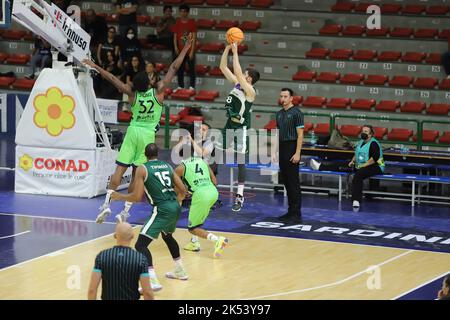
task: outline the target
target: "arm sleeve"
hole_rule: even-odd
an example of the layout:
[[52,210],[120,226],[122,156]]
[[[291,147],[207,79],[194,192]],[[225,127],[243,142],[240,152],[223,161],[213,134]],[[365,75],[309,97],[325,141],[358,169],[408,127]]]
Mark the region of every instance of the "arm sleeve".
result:
[[98,254],[95,260],[95,263],[93,271],[96,272],[97,272],[101,273],[102,271],[102,263],[101,254]]
[[372,159],[376,162],[379,160],[380,156],[380,149],[377,143],[376,142],[372,142],[370,146],[369,153],[369,158],[374,158]]
[[149,277],[148,268],[149,267],[147,259],[142,254],[141,263],[140,274],[141,276],[145,276]]
[[300,128],[304,128],[304,118],[303,113],[298,113],[296,118],[296,122],[295,124],[297,129]]

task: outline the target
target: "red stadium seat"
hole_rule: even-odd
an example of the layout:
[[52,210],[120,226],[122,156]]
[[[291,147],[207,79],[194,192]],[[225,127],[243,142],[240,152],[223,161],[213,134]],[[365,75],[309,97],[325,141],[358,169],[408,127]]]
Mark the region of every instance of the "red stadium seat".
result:
[[377,102],[373,99],[356,99],[350,104],[351,109],[362,110],[370,111],[372,107],[374,107],[376,103]]
[[364,61],[369,61],[374,60],[377,56],[377,51],[373,50],[357,50],[353,56],[354,61],[355,60]]
[[215,25],[215,29],[219,29],[228,30],[228,29],[233,27],[237,27],[239,23],[237,20],[221,20]]
[[442,90],[450,90],[450,79],[443,79],[439,85],[439,89]]
[[439,143],[441,143],[450,144],[450,131],[446,131],[448,132],[444,132],[443,134],[439,139]]
[[366,13],[367,9],[371,4],[369,3],[359,3],[355,6],[354,10],[357,12],[359,12]]
[[166,4],[179,4],[183,3],[183,0],[166,0],[165,3]]
[[383,139],[383,137],[387,134],[388,130],[387,128],[383,127],[373,127],[374,131],[375,132],[374,137],[379,140]]
[[362,128],[362,126],[356,125],[342,125],[339,130],[342,135],[349,137],[357,137],[360,135]]
[[170,97],[171,93],[172,95],[173,90],[170,88],[165,88],[164,91],[164,97],[166,98]]
[[316,76],[316,72],[314,71],[299,71],[291,78],[295,81],[312,81]]
[[317,82],[328,83],[334,83],[339,80],[340,76],[340,74],[335,72],[323,72],[318,75],[317,74],[316,80]]
[[243,21],[239,26],[240,29],[244,31],[257,31],[261,26],[261,22],[259,21]]
[[184,0],[184,3],[190,5],[202,5],[204,2],[204,0]]
[[313,107],[320,108],[324,106],[327,101],[328,100],[324,97],[310,96],[311,97],[307,97],[306,100],[303,101],[302,105],[305,107]]
[[305,54],[307,58],[311,58],[324,59],[330,54],[330,49],[324,48],[312,48]]
[[430,28],[423,28],[421,29],[417,29],[414,33],[414,37],[417,38],[431,39],[436,37],[438,35],[439,31],[438,29]]
[[118,122],[130,122],[132,118],[132,113],[128,111],[118,111]]
[[315,134],[320,135],[326,135],[330,134],[330,124],[328,123],[319,123],[315,126],[314,130]]
[[351,26],[347,26],[342,30],[342,34],[348,36],[361,36],[365,33],[366,29],[366,27],[365,26],[353,25],[349,25]]
[[319,31],[319,34],[326,35],[338,35],[342,30],[342,25],[330,24],[332,25],[326,25],[322,27]]
[[234,6],[237,7],[244,7],[248,5],[250,0],[228,0],[228,5],[232,7]]
[[184,117],[179,121],[182,122],[187,123],[202,122],[204,121],[204,117],[202,116],[189,115]]
[[238,52],[239,54],[243,54],[244,52],[248,50],[248,45],[246,44],[239,44],[238,47]]
[[219,67],[212,67],[214,68],[210,69],[209,74],[211,76],[221,76],[219,77],[223,76],[223,74]]
[[384,101],[380,101],[375,107],[376,112],[377,111],[388,112],[396,112],[397,108],[399,108],[401,104],[400,101],[382,100]]
[[143,25],[145,25],[150,22],[151,18],[149,16],[145,15],[137,15],[136,19],[138,24]]
[[349,98],[332,98],[327,102],[326,107],[329,108],[346,109],[350,104],[351,103],[351,99]]
[[293,104],[296,106],[300,105],[303,101],[303,96],[294,96],[293,99]]
[[108,14],[105,19],[107,23],[117,23],[119,20],[119,16],[116,14]]
[[156,63],[155,68],[156,66],[156,70],[159,74],[161,72],[165,72],[167,71],[169,66],[167,64],[161,63]]
[[426,59],[425,62],[428,64],[440,65],[441,63],[441,54],[439,53],[429,53],[429,54]]
[[410,86],[414,79],[412,78],[414,77],[406,76],[393,76],[391,80],[389,82],[389,86],[398,87],[410,87]]
[[391,37],[399,37],[408,38],[412,36],[414,31],[413,28],[405,27],[395,27],[390,33]]
[[268,8],[273,5],[273,0],[251,0],[250,2],[250,6],[252,7],[263,8]]
[[[439,131],[437,130],[423,130],[422,135],[422,141],[424,142],[431,143],[435,143],[437,138],[439,137]],[[417,134],[415,134],[412,138],[414,142],[417,142]]]
[[0,88],[9,88],[15,80],[15,78],[13,77],[8,77],[0,76]]
[[450,29],[443,29],[445,30],[441,30],[441,32],[439,34],[439,38],[442,39],[446,39],[450,38]]
[[388,80],[388,76],[384,75],[368,75],[364,81],[364,85],[372,85],[383,86]]
[[380,53],[378,57],[378,61],[398,61],[401,57],[402,53],[398,51],[384,51]]
[[13,89],[24,90],[31,90],[36,80],[35,79],[31,80],[23,78],[19,78],[21,79],[16,79],[12,86]]
[[350,12],[354,9],[355,5],[355,4],[348,2],[342,2],[338,1],[336,4],[331,7],[331,11],[334,12]]
[[381,13],[386,14],[398,14],[401,12],[402,6],[403,5],[397,4],[383,4],[381,7]]
[[228,0],[206,0],[207,5],[221,6],[225,6],[225,4],[226,4]]
[[205,65],[203,65],[199,64],[201,65],[196,65],[195,68],[197,74],[200,75],[205,75],[210,69],[210,67]]
[[346,74],[340,78],[340,83],[343,84],[359,84],[365,79],[365,75],[361,74],[355,74],[349,73],[351,74]]
[[415,52],[407,52],[401,57],[401,61],[403,62],[420,63],[425,59],[426,55],[425,53]]
[[387,138],[388,140],[395,141],[409,141],[410,138],[413,134],[413,130],[409,129],[401,128],[394,128],[388,133]]
[[11,54],[6,60],[7,63],[10,64],[27,64],[30,59],[31,58],[29,54]]
[[425,89],[432,89],[438,84],[438,80],[436,78],[420,77],[414,81],[413,86],[414,88]]
[[195,91],[194,90],[184,89],[179,89],[171,94],[172,99],[183,100],[190,100],[191,97],[195,95]]
[[446,115],[449,113],[450,109],[450,105],[448,104],[430,104],[426,111],[427,114],[438,115]]
[[404,14],[408,14],[419,15],[426,11],[426,6],[422,5],[405,5],[402,10],[402,13]]
[[[177,124],[180,120],[181,119],[179,115],[170,114],[169,123],[170,126],[173,126]],[[163,112],[160,122],[161,125],[165,125],[166,121],[165,120],[165,115]]]
[[9,54],[2,52],[0,52],[0,63],[4,63],[5,61],[9,56]]
[[444,15],[448,12],[449,8],[448,6],[440,5],[436,5],[432,6],[429,6],[426,10],[426,14],[429,15]]
[[200,51],[205,52],[219,53],[223,51],[225,47],[225,44],[221,42],[216,42],[218,43],[205,43],[200,49]]
[[219,98],[219,91],[215,90],[200,90],[196,97],[195,96],[195,100],[202,101],[214,101],[218,96]]
[[353,50],[349,49],[335,49],[329,56],[330,59],[341,60],[349,60],[353,53]]
[[25,36],[26,32],[27,31],[21,30],[13,30],[9,29],[11,30],[6,30],[2,33],[2,37],[3,39],[12,40],[19,40],[21,39]]
[[277,124],[276,119],[273,119],[269,121],[264,127],[264,129],[269,130],[273,130],[277,128]]
[[391,31],[392,30],[388,27],[382,27],[379,29],[367,29],[366,31],[366,35],[369,37],[386,37]]
[[410,102],[406,102],[401,106],[400,110],[401,112],[412,113],[422,113],[426,108],[426,103],[421,101],[408,101]]
[[304,134],[306,134],[313,129],[314,125],[311,123],[307,123],[309,122],[305,123],[304,130]]
[[35,39],[35,37],[33,33],[31,32],[26,32],[24,36],[23,37],[24,40],[29,41],[34,41]]
[[216,20],[212,19],[198,19],[197,18],[196,23],[197,28],[204,29],[211,29],[215,26],[216,22]]

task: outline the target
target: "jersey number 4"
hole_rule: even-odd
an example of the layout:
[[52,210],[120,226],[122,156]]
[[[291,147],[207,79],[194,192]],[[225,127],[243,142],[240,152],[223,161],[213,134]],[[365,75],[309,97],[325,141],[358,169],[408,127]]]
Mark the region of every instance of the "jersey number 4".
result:
[[202,168],[200,168],[198,163],[196,164],[195,173],[199,173],[203,176],[204,173]]
[[139,100],[139,101],[141,108],[139,111],[140,114],[144,114],[145,113],[149,114],[155,112],[153,111],[154,103],[152,100]]
[[162,185],[167,188],[170,188],[171,186],[170,172],[168,171],[165,171],[161,172],[155,172],[155,176],[158,177]]

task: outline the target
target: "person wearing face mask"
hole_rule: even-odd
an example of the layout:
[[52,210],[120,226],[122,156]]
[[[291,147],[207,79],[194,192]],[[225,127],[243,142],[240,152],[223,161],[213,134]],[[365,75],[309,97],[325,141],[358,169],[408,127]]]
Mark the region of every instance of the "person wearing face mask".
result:
[[121,50],[121,55],[122,61],[124,66],[128,66],[130,63],[133,56],[139,57],[138,58],[141,63],[143,61],[142,56],[141,50],[141,46],[136,36],[135,30],[132,28],[128,28],[126,35],[126,37],[122,39]]
[[[374,138],[374,128],[370,125],[364,125],[362,128],[361,139],[357,144],[355,148],[355,154],[352,159],[348,164],[348,167],[352,168],[355,173],[353,180],[352,191],[353,208],[359,208],[362,197],[363,180],[379,174],[383,174],[385,166],[382,149],[380,144],[377,139]],[[315,170],[326,171],[348,171],[349,169],[344,167],[340,164],[333,163],[329,164],[322,164],[312,158],[310,162],[310,167]]]

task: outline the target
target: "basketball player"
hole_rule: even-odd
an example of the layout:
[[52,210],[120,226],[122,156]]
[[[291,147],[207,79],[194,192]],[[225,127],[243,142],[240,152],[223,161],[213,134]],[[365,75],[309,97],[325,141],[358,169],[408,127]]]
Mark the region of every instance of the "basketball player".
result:
[[[226,47],[223,53],[220,64],[220,69],[224,75],[234,86],[227,97],[225,107],[227,111],[228,120],[225,126],[224,130],[230,129],[234,131],[235,136],[234,140],[235,148],[234,152],[241,153],[247,153],[247,130],[249,125],[251,108],[256,96],[256,92],[253,86],[260,78],[259,72],[253,69],[249,68],[243,74],[239,61],[237,46],[238,44],[234,43]],[[232,210],[236,212],[241,210],[244,200],[245,164],[238,164],[238,190]],[[230,50],[232,50],[233,56],[233,67],[234,73],[228,68],[227,63],[228,55]]]
[[224,237],[220,237],[208,232],[202,228],[205,221],[208,216],[212,206],[216,203],[219,194],[216,187],[217,180],[212,170],[204,160],[200,157],[191,157],[183,154],[185,160],[175,169],[175,173],[183,180],[187,186],[190,193],[192,193],[192,200],[189,211],[188,219],[189,223],[188,228],[189,232],[193,235],[190,242],[184,247],[185,250],[192,251],[200,251],[200,244],[198,237],[215,242],[214,258],[219,258],[223,250],[228,243],[228,239]]
[[182,264],[178,242],[171,236],[175,231],[181,208],[179,203],[183,198],[187,191],[185,186],[181,180],[174,172],[172,168],[168,163],[158,160],[158,149],[155,143],[149,143],[145,149],[145,155],[148,161],[137,168],[135,176],[134,188],[133,192],[125,195],[117,192],[111,193],[111,199],[124,201],[135,202],[141,201],[144,191],[153,208],[152,214],[147,220],[142,228],[136,243],[135,249],[147,258],[149,265],[149,273],[152,290],[157,291],[163,289],[154,271],[152,256],[148,247],[152,241],[157,239],[160,233],[168,248],[171,254],[175,264],[174,272],[170,272],[166,273],[166,277],[174,279],[187,280],[188,276]]
[[[185,46],[177,58],[171,65],[165,77],[156,84],[156,88],[149,88],[149,79],[147,73],[143,71],[137,74],[133,80],[133,88],[131,88],[110,73],[98,66],[90,60],[86,59],[83,62],[98,71],[104,78],[110,82],[120,91],[128,95],[133,117],[122,144],[116,162],[116,170],[111,178],[104,203],[100,208],[100,212],[97,217],[96,222],[101,223],[111,214],[110,203],[110,196],[113,191],[117,189],[124,174],[129,167],[133,166],[133,178],[134,176],[136,167],[146,162],[146,158],[144,152],[145,147],[150,143],[154,143],[156,133],[159,128],[159,124],[163,108],[164,94],[164,89],[169,87],[172,80],[184,59],[192,43],[192,36],[190,35]],[[123,210],[116,217],[117,222],[125,222],[128,217],[132,202],[126,202]],[[132,178],[129,188],[129,192],[132,192],[134,179]]]

